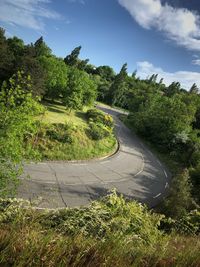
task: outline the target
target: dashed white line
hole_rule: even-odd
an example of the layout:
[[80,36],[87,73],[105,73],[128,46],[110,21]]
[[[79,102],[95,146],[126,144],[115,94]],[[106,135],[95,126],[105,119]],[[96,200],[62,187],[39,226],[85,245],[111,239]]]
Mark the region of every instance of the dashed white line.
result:
[[160,196],[162,194],[160,193],[155,196],[152,198],[156,198]]
[[162,166],[161,162],[158,160],[157,161],[160,166]]
[[153,156],[152,152],[148,150],[149,154],[152,156]]
[[88,164],[85,163],[81,163],[83,164],[77,164],[80,166],[86,166]]
[[143,143],[141,142],[139,142],[142,147],[145,148]]
[[104,161],[102,162],[99,163],[102,164],[110,163],[110,161]]
[[164,173],[167,179],[168,176],[165,170],[164,169]]
[[167,183],[169,182],[166,182],[165,186],[165,190],[167,188],[169,184]]

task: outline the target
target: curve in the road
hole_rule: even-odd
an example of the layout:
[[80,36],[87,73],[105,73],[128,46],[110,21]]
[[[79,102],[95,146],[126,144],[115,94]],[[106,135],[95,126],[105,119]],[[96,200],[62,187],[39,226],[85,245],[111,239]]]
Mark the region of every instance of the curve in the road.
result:
[[136,199],[141,202],[146,204],[150,207],[157,205],[166,194],[170,178],[170,174],[165,167],[151,152],[118,118],[120,111],[114,109],[103,107],[99,108],[112,115],[115,121],[116,132],[120,145],[118,153],[111,157],[102,160],[71,163],[61,162],[46,162],[29,164],[24,166],[24,173],[21,179],[21,184],[18,191],[18,197],[28,199],[40,208],[59,208],[67,206],[72,207],[86,205],[92,200],[94,200],[106,194],[111,189],[116,188],[118,192],[123,194],[127,199]]

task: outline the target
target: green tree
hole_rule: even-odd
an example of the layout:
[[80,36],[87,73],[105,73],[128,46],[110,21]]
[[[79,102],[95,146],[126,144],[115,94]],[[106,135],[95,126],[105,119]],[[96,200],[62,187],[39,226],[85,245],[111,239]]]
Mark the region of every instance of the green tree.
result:
[[45,56],[50,56],[51,54],[51,50],[46,44],[43,39],[43,37],[40,37],[34,44],[35,51],[35,55],[36,57]]
[[95,73],[96,74],[100,76],[101,76],[102,79],[107,81],[109,82],[113,82],[113,81],[115,77],[115,73],[113,69],[109,66],[100,66],[96,68]]
[[13,71],[13,64],[14,56],[12,52],[10,51],[5,35],[5,30],[2,28],[0,28],[0,86],[4,80],[6,80],[12,75]]
[[45,75],[45,84],[46,88],[45,97],[52,99],[52,100],[57,99],[62,96],[63,96],[65,89],[66,91],[67,83],[67,78],[68,70],[66,65],[63,61],[62,59],[57,58],[54,56],[48,57],[44,56],[39,58],[40,63],[43,68]]
[[19,59],[23,56],[24,48],[25,46],[23,40],[18,38],[19,37],[13,36],[15,37],[9,38],[7,39],[7,43],[10,50],[13,54],[15,58],[15,61]]
[[190,89],[189,92],[189,93],[194,94],[198,94],[199,93],[199,89],[196,84],[195,82]]
[[73,110],[81,109],[85,105],[89,105],[93,103],[96,97],[96,87],[95,83],[91,80],[88,74],[75,68],[71,68],[69,69],[68,82],[67,89],[64,96],[64,102],[69,110],[75,109]]
[[172,183],[170,187],[170,194],[168,198],[166,199],[164,207],[165,209],[165,214],[173,218],[180,218],[187,214],[187,212],[190,208],[192,206],[191,187],[190,179],[188,170],[186,168],[184,171],[173,178]]
[[45,76],[45,72],[40,62],[38,57],[36,57],[36,54],[34,45],[27,45],[25,47],[23,56],[22,56],[20,61],[18,61],[17,69],[21,69],[26,73],[24,74],[29,75],[31,76],[32,84],[32,91],[33,95],[42,96],[45,94],[45,80],[46,80]]
[[71,53],[72,54],[67,55],[64,59],[65,64],[69,66],[78,68],[80,70],[86,70],[88,62],[89,62],[89,59],[87,59],[83,60],[79,59],[79,55],[81,50],[81,46],[79,46],[75,48]]
[[180,93],[181,91],[181,86],[179,82],[172,82],[167,88],[166,86],[165,92],[166,96],[170,97],[175,95],[176,94]]
[[83,100],[83,105],[86,106],[92,106],[97,97],[97,87],[93,80],[91,79],[90,78],[87,74],[84,73],[83,76],[84,83]]
[[21,163],[27,152],[24,146],[24,139],[26,134],[37,130],[34,124],[35,116],[39,114],[42,110],[42,108],[35,99],[34,100],[30,91],[31,84],[31,80],[29,76],[25,76],[23,72],[18,71],[16,75],[14,75],[10,78],[8,82],[4,82],[1,89],[0,96],[0,185],[1,195],[11,194],[17,183],[17,178],[21,171],[22,167]]
[[152,74],[148,80],[146,81],[151,84],[151,83],[155,84],[157,80],[158,74]]
[[197,112],[196,110],[194,125],[193,123],[194,128],[199,129],[200,129],[200,105],[198,108],[197,106]]
[[185,104],[181,97],[176,96],[169,98],[158,94],[150,98],[148,102],[147,101],[143,104],[139,106],[139,110],[133,113],[130,117],[131,121],[136,129],[143,135],[153,142],[161,145],[166,147],[175,149],[177,142],[177,136],[184,133],[188,135],[192,130],[192,122],[193,122],[196,109],[192,104]]
[[110,104],[115,105],[122,105],[122,103],[124,99],[124,92],[126,88],[126,84],[127,70],[127,63],[125,63],[122,67],[119,73],[119,74],[116,75],[112,84],[110,88]]
[[191,168],[190,170],[190,174],[193,187],[192,185],[192,191],[194,198],[198,205],[200,205],[200,193],[199,195],[200,189],[200,160],[198,164],[195,168]]
[[72,51],[70,55],[67,55],[64,59],[65,64],[70,66],[77,67],[78,59],[80,53],[81,47],[82,46],[79,46],[77,47]]

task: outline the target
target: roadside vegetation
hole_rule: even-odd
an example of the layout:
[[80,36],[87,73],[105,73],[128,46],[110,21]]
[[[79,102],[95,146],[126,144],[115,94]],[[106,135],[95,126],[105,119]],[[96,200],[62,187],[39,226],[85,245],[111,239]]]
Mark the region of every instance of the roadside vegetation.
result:
[[[199,210],[200,198],[200,97],[198,86],[194,83],[189,91],[184,90],[177,81],[167,87],[155,74],[142,81],[135,73],[128,75],[125,63],[117,75],[110,66],[94,66],[88,63],[88,59],[83,60],[79,58],[81,46],[77,47],[63,59],[55,56],[41,37],[33,44],[24,45],[24,41],[16,37],[6,38],[3,29],[0,29],[0,172],[0,193],[2,198],[0,202],[0,263],[9,266],[174,266],[200,266],[199,242],[200,216]],[[117,146],[113,131],[113,121],[111,117],[93,107],[96,100],[112,106],[116,106],[129,112],[126,122],[131,128],[170,162],[173,167],[173,176],[168,197],[156,210],[156,214],[136,202],[126,202],[114,192],[102,200],[83,208],[41,212],[34,210],[29,204],[22,201],[3,197],[14,196],[18,182],[18,177],[22,173],[24,160],[65,160],[94,158],[112,153]]]
[[199,213],[192,213],[178,221],[166,219],[165,216],[148,211],[147,208],[136,202],[127,202],[113,190],[109,195],[98,201],[93,202],[89,207],[85,207],[72,209],[64,209],[52,211],[38,211],[30,207],[28,208],[29,203],[18,200],[0,200],[0,263],[4,266],[84,266],[92,267],[103,266],[117,266],[121,267],[128,266],[180,266],[197,267],[200,263],[200,240],[198,236],[199,226]]
[[[64,105],[58,102],[53,104],[46,102],[42,104],[46,108],[43,114],[39,116],[39,120],[35,122],[37,126],[37,130],[36,134],[30,135],[26,138],[25,147],[29,146],[33,147],[34,153],[38,160],[82,160],[98,158],[114,153],[117,148],[117,143],[113,131],[114,124],[111,117],[95,109],[86,109],[83,111],[68,111]],[[89,118],[88,115],[91,110],[94,110],[96,114],[96,119],[98,119],[98,124],[95,118]],[[104,123],[104,118],[108,118],[110,122],[109,126]],[[33,159],[31,154],[29,159]]]

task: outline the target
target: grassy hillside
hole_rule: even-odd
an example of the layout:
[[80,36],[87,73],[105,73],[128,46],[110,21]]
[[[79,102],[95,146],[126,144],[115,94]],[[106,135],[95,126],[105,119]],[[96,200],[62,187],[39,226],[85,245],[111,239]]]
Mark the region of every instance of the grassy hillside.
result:
[[165,266],[196,267],[200,266],[200,240],[196,233],[183,233],[175,227],[170,229],[162,226],[166,224],[166,219],[161,215],[150,212],[143,206],[135,202],[127,202],[121,197],[117,196],[115,192],[112,193],[99,201],[94,202],[88,207],[47,211],[37,211],[30,207],[28,207],[29,203],[17,200],[0,200],[0,262],[1,266],[19,266],[23,267],[32,266],[38,267],[39,266],[56,266],[109,267],[115,266],[122,267],[136,266],[140,267],[155,266],[160,267]]
[[37,155],[38,159],[47,160],[80,160],[96,158],[108,155],[114,153],[117,147],[117,143],[113,133],[111,132],[106,136],[102,136],[102,138],[94,139],[90,132],[92,132],[91,125],[88,120],[86,116],[86,108],[82,111],[74,111],[68,112],[65,107],[58,102],[55,104],[47,103],[47,101],[44,105],[46,109],[43,115],[39,116],[36,123],[38,123],[37,128],[37,133],[33,135],[28,138],[27,146],[33,145],[34,149],[34,156]]
[[67,111],[65,106],[58,102],[52,103],[47,102],[43,102],[43,104],[46,108],[46,110],[45,114],[40,118],[46,122],[53,123],[72,123],[77,126],[83,127],[87,127],[87,123],[85,113],[86,112],[88,108],[84,107],[83,111],[73,111],[73,110],[70,112]]

